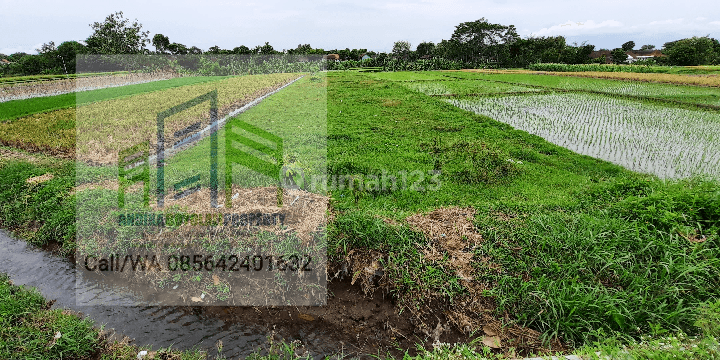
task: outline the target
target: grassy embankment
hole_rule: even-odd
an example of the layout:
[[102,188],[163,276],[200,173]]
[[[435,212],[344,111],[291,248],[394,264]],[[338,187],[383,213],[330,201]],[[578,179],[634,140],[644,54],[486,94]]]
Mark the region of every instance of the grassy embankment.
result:
[[[706,302],[717,301],[720,198],[716,183],[666,182],[627,171],[614,165],[574,153],[483,116],[475,115],[388,81],[374,79],[358,74],[331,74],[328,91],[328,173],[340,175],[381,175],[384,170],[401,178],[399,171],[409,171],[408,185],[419,179],[411,171],[420,170],[425,178],[421,185],[429,185],[428,170],[442,170],[440,190],[373,191],[374,186],[360,190],[339,190],[332,193],[332,205],[337,214],[328,238],[328,257],[337,262],[357,258],[358,254],[379,255],[385,275],[381,282],[399,301],[400,307],[413,312],[428,323],[427,314],[443,312],[471,321],[471,330],[481,329],[489,320],[463,311],[458,302],[481,302],[507,328],[520,324],[542,332],[546,339],[560,337],[569,346],[580,346],[610,336],[626,341],[663,330],[698,334],[694,322]],[[413,230],[405,221],[411,215],[453,205],[475,210],[473,221],[483,240],[461,251],[472,256],[471,274],[460,274],[454,258],[458,253],[438,245],[438,241]],[[45,169],[32,169],[22,164],[5,164],[0,170],[7,184],[16,186],[18,197],[3,198],[3,204],[18,204],[2,214],[25,213],[23,226],[48,221],[25,209],[39,207],[26,197],[42,188],[30,191],[21,176],[11,177],[25,166],[27,175],[42,175]],[[707,237],[701,243],[676,232],[691,227],[699,230]],[[506,334],[501,334],[502,345],[506,348],[528,346]],[[425,250],[434,250],[443,256],[431,258]]]
[[92,359],[135,360],[142,349],[153,354],[155,359],[170,358],[181,360],[196,360],[205,359],[206,355],[199,350],[181,351],[162,349],[152,351],[150,347],[142,347],[132,346],[123,341],[109,341],[101,328],[96,328],[91,320],[82,318],[79,314],[67,310],[51,309],[52,303],[47,301],[37,290],[14,285],[5,274],[0,274],[0,359],[36,359],[40,360],[73,359]]

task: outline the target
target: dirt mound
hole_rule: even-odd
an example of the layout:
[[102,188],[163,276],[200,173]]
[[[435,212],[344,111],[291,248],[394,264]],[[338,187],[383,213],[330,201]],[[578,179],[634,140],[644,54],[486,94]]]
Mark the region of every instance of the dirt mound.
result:
[[472,280],[472,251],[482,240],[481,235],[476,231],[472,221],[475,213],[475,209],[451,207],[453,208],[440,208],[425,215],[415,214],[406,219],[407,223],[414,229],[424,233],[430,240],[430,245],[423,251],[428,261],[441,261],[446,253],[450,256],[449,264],[457,273],[459,278],[467,281]]
[[496,313],[496,305],[493,297],[486,295],[486,291],[492,289],[492,284],[479,282],[474,277],[474,266],[480,262],[491,269],[499,266],[489,263],[487,258],[475,259],[474,249],[484,240],[472,223],[476,211],[471,208],[450,207],[437,209],[426,214],[417,214],[406,218],[406,222],[414,229],[425,234],[430,241],[423,251],[426,261],[438,263],[447,258],[446,264],[455,272],[461,283],[467,290],[467,294],[453,301],[453,305],[442,303],[434,308],[421,309],[417,314],[419,318],[430,318],[433,312],[442,309],[450,324],[467,334],[483,329],[483,344],[496,349],[506,349],[513,348],[523,353],[545,351],[559,351],[565,348],[558,339],[552,341],[547,348],[542,345],[539,332],[514,324],[507,312],[500,319]]

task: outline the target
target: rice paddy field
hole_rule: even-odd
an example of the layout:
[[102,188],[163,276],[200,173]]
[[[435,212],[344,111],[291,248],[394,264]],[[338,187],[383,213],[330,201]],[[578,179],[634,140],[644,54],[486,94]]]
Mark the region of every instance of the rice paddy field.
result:
[[[298,80],[264,100],[280,113],[260,105],[235,118],[259,128],[268,118],[281,124],[281,133],[297,135],[287,149],[313,149],[324,143],[326,155],[319,157],[287,152],[284,160],[303,168],[323,164],[327,173],[327,269],[331,283],[343,272],[368,294],[381,290],[415,329],[399,346],[403,350],[461,341],[449,352],[510,358],[535,354],[594,352],[609,344],[628,350],[665,346],[645,340],[670,335],[704,344],[676,356],[716,355],[720,301],[720,87],[621,79],[600,79],[519,72],[375,72],[335,71]],[[77,101],[78,109],[55,109],[53,104],[28,106],[29,111],[0,123],[0,139],[5,145],[0,170],[0,224],[40,244],[56,238],[67,252],[90,250],[76,243],[76,204],[97,197],[115,201],[118,189],[113,153],[154,130],[140,121],[168,106],[156,99],[188,100],[217,87],[221,114],[298,77],[296,73],[223,78],[92,101]],[[167,161],[176,168],[192,168],[213,146],[207,138]],[[184,131],[208,111],[206,106],[168,120],[168,133]],[[130,129],[132,140],[92,141],[109,137],[98,128]],[[311,125],[316,102],[323,102],[325,129]],[[349,319],[343,331],[356,331],[366,319]],[[210,277],[200,279],[213,289],[207,296],[223,296]],[[58,163],[51,166],[32,157],[51,157]],[[53,176],[42,184],[28,180],[47,174]],[[300,190],[318,192],[304,180]],[[180,171],[170,175],[182,179],[192,174]],[[293,195],[286,193],[284,203],[293,202]],[[670,74],[630,74],[662,77]]]

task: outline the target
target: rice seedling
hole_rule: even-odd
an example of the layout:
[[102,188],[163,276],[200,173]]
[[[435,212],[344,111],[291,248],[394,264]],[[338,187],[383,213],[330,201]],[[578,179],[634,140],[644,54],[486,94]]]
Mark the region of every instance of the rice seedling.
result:
[[401,81],[420,81],[435,80],[433,81],[442,80],[450,80],[443,72],[437,71],[424,71],[420,72],[416,71],[404,71],[400,72],[385,72],[371,73],[367,76],[374,79],[382,80]]
[[411,82],[402,82],[403,85],[411,89],[433,96],[451,95],[458,96],[478,95],[483,94],[508,93],[535,92],[544,91],[541,88],[495,82],[484,81],[462,80],[454,81],[433,81]]
[[447,101],[456,106],[480,114],[488,116],[517,128],[542,137],[553,143],[567,148],[576,152],[616,163],[634,171],[653,174],[661,178],[677,179],[696,176],[720,179],[720,115],[709,112],[670,108],[589,94],[554,94],[538,96],[520,96],[470,99],[451,99]]

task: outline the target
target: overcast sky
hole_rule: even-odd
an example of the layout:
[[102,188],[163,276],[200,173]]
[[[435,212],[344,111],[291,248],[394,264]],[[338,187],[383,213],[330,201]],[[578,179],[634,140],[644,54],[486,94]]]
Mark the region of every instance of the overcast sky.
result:
[[206,50],[215,44],[227,50],[243,44],[251,48],[267,41],[277,50],[294,48],[299,44],[309,43],[316,48],[364,48],[376,51],[390,51],[394,41],[407,40],[414,46],[423,41],[438,42],[443,39],[449,39],[456,25],[484,17],[492,23],[515,25],[521,37],[564,35],[569,43],[587,41],[598,49],[619,47],[624,41],[633,40],[637,48],[647,43],[660,48],[664,42],[686,37],[709,35],[720,40],[720,6],[715,1],[613,0],[579,2],[575,1],[447,0],[365,0],[353,1],[319,0],[304,3],[290,0],[261,0],[241,1],[219,0],[189,1],[128,0],[122,4],[108,4],[102,1],[0,0],[0,53],[9,54],[20,51],[32,53],[44,42],[54,41],[56,45],[68,40],[85,40],[91,33],[90,23],[103,21],[106,16],[116,11],[122,11],[127,19],[137,19],[152,36],[161,32],[172,41]]

